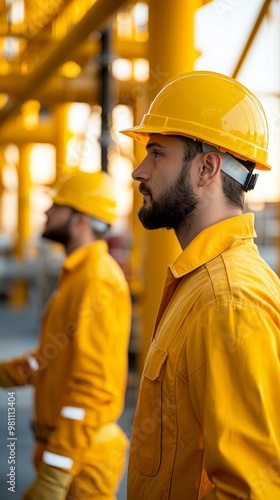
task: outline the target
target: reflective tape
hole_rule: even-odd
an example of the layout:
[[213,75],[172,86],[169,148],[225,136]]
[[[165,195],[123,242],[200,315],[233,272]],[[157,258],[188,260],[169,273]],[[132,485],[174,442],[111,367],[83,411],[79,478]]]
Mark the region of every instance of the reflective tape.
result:
[[42,461],[48,465],[61,468],[67,469],[71,469],[73,465],[73,459],[69,457],[67,457],[52,453],[53,452],[44,451],[42,458]]
[[76,407],[66,406],[61,409],[61,416],[65,418],[76,420],[83,420],[85,415],[85,409]]
[[38,371],[39,369],[39,364],[37,360],[34,356],[30,355],[27,356],[27,361],[29,366],[32,370],[33,371]]

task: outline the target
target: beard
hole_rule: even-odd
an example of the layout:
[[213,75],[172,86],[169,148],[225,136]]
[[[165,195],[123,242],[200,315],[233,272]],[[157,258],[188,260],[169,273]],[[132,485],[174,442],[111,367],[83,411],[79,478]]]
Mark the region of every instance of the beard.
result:
[[189,164],[185,164],[177,180],[160,195],[157,200],[153,200],[152,194],[150,190],[144,183],[140,183],[139,189],[150,195],[150,201],[151,205],[147,208],[144,204],[138,212],[138,216],[144,227],[151,230],[160,228],[173,229],[177,231],[184,225],[189,225],[195,210],[197,203],[197,198],[193,190],[189,177]]
[[49,229],[47,228],[43,231],[42,236],[44,238],[48,239],[66,246],[69,244],[70,240],[70,229],[69,231],[71,219],[65,222],[58,227]]

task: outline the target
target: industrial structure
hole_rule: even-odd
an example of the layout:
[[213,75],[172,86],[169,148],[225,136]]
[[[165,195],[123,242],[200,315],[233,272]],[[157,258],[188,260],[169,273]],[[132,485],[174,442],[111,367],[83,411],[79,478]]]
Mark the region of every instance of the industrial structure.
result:
[[[139,196],[131,181],[131,171],[145,153],[141,147],[119,134],[119,130],[139,121],[154,96],[170,76],[195,69],[200,58],[198,13],[204,12],[209,30],[206,34],[210,49],[214,32],[231,17],[241,21],[246,3],[252,7],[242,34],[243,43],[228,71],[229,76],[239,78],[264,26],[271,46],[279,39],[280,7],[279,0],[247,1],[218,0],[214,1],[192,0],[133,2],[121,0],[46,0],[2,0],[0,12],[0,107],[0,294],[8,307],[24,307],[34,301],[35,307],[40,308],[50,293],[60,265],[60,250],[42,243],[40,233],[48,200],[47,191],[62,174],[80,169],[90,171],[101,169],[109,171],[115,181],[119,197],[119,219],[111,237],[111,250],[126,271],[134,301],[134,322],[130,350],[137,354],[140,367],[148,344],[166,267],[180,251],[173,235],[166,232],[145,232],[137,219]],[[279,202],[280,198],[279,173],[275,173],[272,196],[264,194],[261,200],[252,199],[251,208],[256,210],[256,224],[260,247],[272,267],[279,273],[280,217]],[[275,69],[274,90],[262,88],[260,98],[267,92],[275,104],[270,124],[274,145],[279,142],[280,86],[279,49],[277,58],[274,51],[266,55]],[[255,81],[266,71],[267,60],[261,52],[257,61]],[[275,171],[279,163],[279,146],[273,149]],[[212,56],[217,59],[220,55],[212,47]],[[222,58],[230,58],[230,53],[223,53]],[[206,69],[215,70],[209,61]],[[220,40],[221,51],[226,40]],[[235,32],[239,30],[239,24],[234,25]]]
[[[63,174],[80,170],[88,171],[107,170],[111,175],[117,188],[119,216],[109,240],[111,252],[123,267],[130,285],[134,308],[130,347],[131,360],[136,361],[136,371],[140,372],[149,343],[166,268],[180,252],[176,237],[168,231],[145,231],[138,220],[137,212],[142,199],[131,178],[131,172],[145,154],[144,147],[121,135],[118,131],[140,122],[152,99],[171,76],[197,69],[224,72],[248,85],[266,105],[269,122],[273,171],[268,180],[261,180],[258,194],[248,198],[249,209],[255,213],[259,249],[272,268],[280,275],[280,0],[149,0],[145,1],[99,0],[0,0],[0,292],[1,310],[5,310],[5,319],[16,310],[26,310],[39,316],[57,278],[62,258],[61,249],[55,245],[44,242],[40,238],[45,212],[49,203],[48,191]],[[3,329],[1,343],[11,335]]]

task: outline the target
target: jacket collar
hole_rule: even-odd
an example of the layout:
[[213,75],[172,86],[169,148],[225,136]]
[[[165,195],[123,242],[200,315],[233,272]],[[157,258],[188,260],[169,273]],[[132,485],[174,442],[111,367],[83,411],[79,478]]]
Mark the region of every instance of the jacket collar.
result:
[[179,278],[210,261],[226,250],[231,245],[238,240],[249,239],[253,239],[256,235],[254,228],[254,217],[253,213],[247,213],[227,219],[208,227],[198,234],[184,250],[177,259],[169,268],[175,278]]
[[63,264],[63,271],[70,271],[74,269],[89,255],[93,259],[99,255],[104,253],[104,252],[108,251],[108,246],[105,240],[99,240],[87,245],[78,248],[69,254],[65,260]]

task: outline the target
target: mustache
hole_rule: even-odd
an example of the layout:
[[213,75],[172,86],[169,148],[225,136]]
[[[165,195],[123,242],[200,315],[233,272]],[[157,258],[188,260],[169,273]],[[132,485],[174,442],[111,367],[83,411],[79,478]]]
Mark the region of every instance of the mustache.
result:
[[139,190],[142,195],[148,195],[152,196],[152,193],[149,187],[146,186],[145,183],[141,182],[139,186]]

